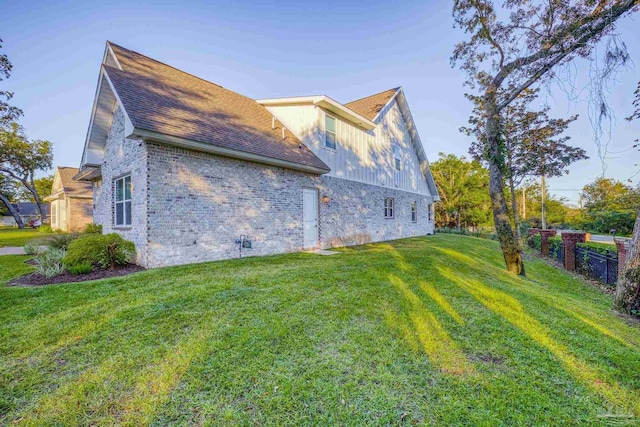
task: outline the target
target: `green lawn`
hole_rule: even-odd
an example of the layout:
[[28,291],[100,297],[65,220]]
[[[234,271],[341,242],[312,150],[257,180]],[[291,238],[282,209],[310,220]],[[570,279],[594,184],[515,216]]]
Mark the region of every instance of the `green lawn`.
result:
[[[297,254],[158,269],[100,282],[33,288],[0,288],[0,425],[134,425],[528,425],[640,425],[640,327],[611,312],[611,297],[539,261],[529,261],[527,280],[505,274],[496,242],[455,235],[439,235],[340,250],[340,255]],[[22,264],[24,257],[0,257],[0,284],[31,268]]]
[[27,229],[9,228],[0,227],[0,247],[15,246],[22,246],[31,241],[43,240],[52,235],[43,233],[35,229],[25,228]]

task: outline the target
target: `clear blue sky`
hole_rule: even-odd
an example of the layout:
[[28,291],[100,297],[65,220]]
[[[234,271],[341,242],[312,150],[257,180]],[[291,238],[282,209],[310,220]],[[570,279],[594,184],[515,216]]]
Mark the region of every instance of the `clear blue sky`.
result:
[[[118,2],[38,1],[5,2],[0,7],[0,37],[4,40],[3,50],[14,64],[13,76],[1,86],[15,92],[14,103],[26,112],[22,122],[30,137],[48,139],[54,142],[55,165],[78,166],[87,129],[105,41],[110,40],[253,98],[318,94],[327,94],[342,103],[401,85],[404,89],[430,161],[436,160],[438,151],[465,155],[470,141],[457,131],[467,120],[471,106],[464,97],[463,72],[450,68],[449,58],[454,45],[464,35],[453,27],[450,1],[366,2],[331,1],[219,2],[159,1]],[[578,189],[601,173],[585,103],[568,102],[564,93],[553,87],[553,114],[561,118],[574,113],[582,115],[569,131],[573,143],[586,149],[593,159],[573,165],[570,176],[550,181],[551,191],[577,202],[577,192],[558,191],[565,189]],[[638,68],[629,68],[617,76],[610,98],[618,118],[613,130],[609,151],[619,151],[629,148],[640,135],[640,122],[629,123],[622,119],[631,113],[632,93],[640,77]],[[630,150],[620,154],[611,154],[606,175],[619,179],[627,179],[636,172],[639,153]],[[640,61],[640,16],[624,19],[619,28],[634,60]],[[581,73],[588,72],[588,63],[580,62],[576,70]]]

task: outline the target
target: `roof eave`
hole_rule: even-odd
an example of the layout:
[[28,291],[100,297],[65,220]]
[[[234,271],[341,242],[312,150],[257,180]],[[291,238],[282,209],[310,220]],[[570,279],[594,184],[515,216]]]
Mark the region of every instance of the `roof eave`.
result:
[[126,138],[138,138],[147,141],[153,141],[203,152],[264,164],[321,175],[330,172],[330,168],[325,168],[288,161],[237,150],[217,146],[210,144],[147,130],[138,128],[134,128],[133,133]]
[[351,109],[327,96],[323,95],[318,96],[278,98],[265,99],[255,100],[260,104],[266,107],[271,106],[309,105],[316,105],[361,127],[368,130],[373,130],[377,124]]

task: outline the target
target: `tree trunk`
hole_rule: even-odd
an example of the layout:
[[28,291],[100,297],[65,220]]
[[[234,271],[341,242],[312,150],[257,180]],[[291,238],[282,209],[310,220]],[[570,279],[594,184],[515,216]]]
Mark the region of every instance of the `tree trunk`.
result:
[[19,228],[20,229],[24,229],[24,225],[17,211],[6,197],[0,194],[0,201],[2,201],[10,212]]
[[511,201],[513,213],[514,224],[515,230],[515,235],[519,243],[521,238],[520,234],[519,221],[517,201],[517,198],[514,186],[513,178],[510,175],[509,180],[509,185],[511,193]]
[[634,226],[632,241],[628,250],[622,276],[618,278],[614,302],[615,307],[620,311],[640,317],[640,252],[639,248],[640,240],[640,209],[638,209],[636,220]]
[[504,164],[503,150],[501,150],[499,113],[496,106],[495,93],[489,89],[485,98],[487,107],[486,134],[490,181],[489,190],[492,206],[495,228],[500,243],[507,269],[510,272],[524,276],[525,270],[518,241],[513,232],[504,195],[504,181],[502,171]]
[[457,222],[456,220],[457,226],[458,231],[462,230],[461,229],[460,213],[459,209],[456,213],[457,217]]
[[545,185],[545,177],[543,174],[541,177],[541,228],[544,230],[548,229],[547,228],[546,217],[546,207],[545,194],[546,190]]
[[36,190],[34,180],[32,174],[29,178],[29,183],[32,185],[28,185],[28,182],[22,181],[25,186],[31,193],[33,197],[41,216],[41,220],[44,224],[46,217],[42,202]]

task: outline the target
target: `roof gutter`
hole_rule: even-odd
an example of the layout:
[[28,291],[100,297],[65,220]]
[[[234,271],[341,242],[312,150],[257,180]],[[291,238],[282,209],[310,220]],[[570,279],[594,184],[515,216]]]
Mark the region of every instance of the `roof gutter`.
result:
[[247,152],[230,149],[196,141],[164,134],[152,131],[134,128],[133,133],[126,138],[140,138],[146,141],[153,141],[198,151],[210,153],[232,158],[264,164],[321,175],[330,172],[329,167],[323,168],[301,164]]

